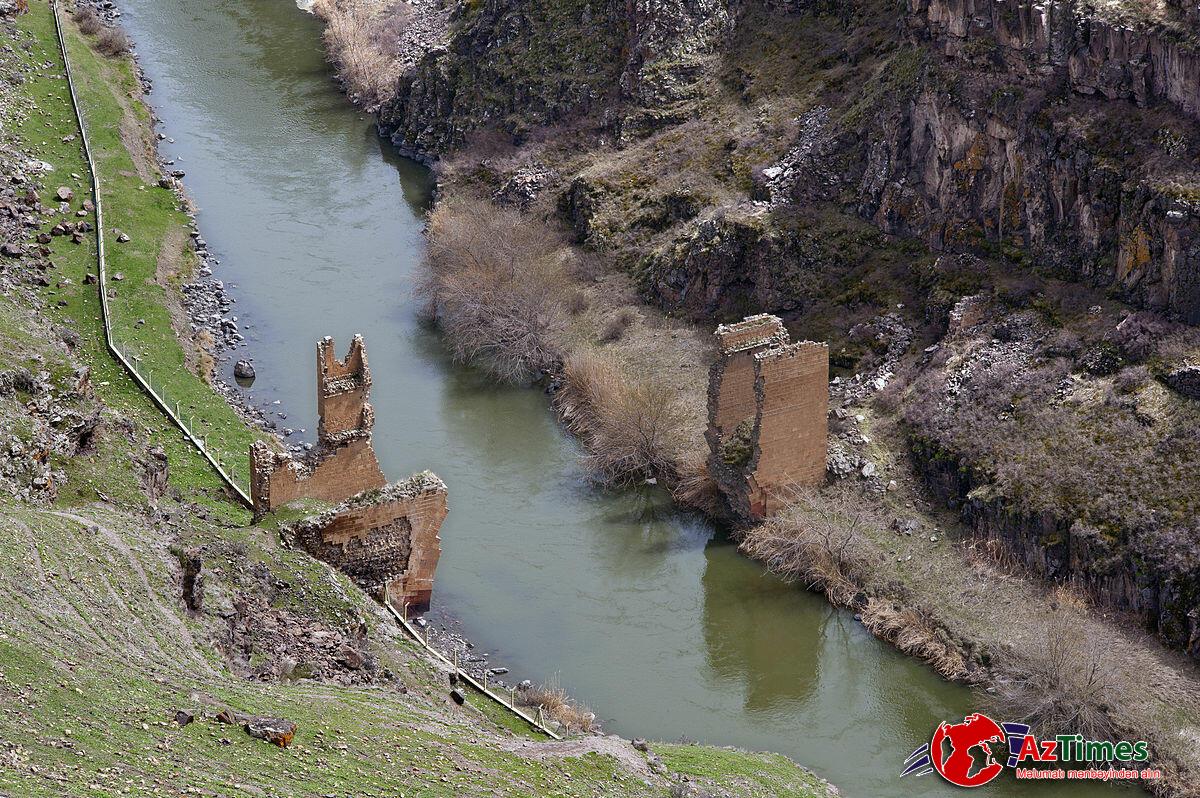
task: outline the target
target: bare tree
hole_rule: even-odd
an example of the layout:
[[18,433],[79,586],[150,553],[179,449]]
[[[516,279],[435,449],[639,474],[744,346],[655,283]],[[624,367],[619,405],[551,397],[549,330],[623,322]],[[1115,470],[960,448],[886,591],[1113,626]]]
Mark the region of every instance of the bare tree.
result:
[[430,311],[446,333],[447,344],[456,359],[482,366],[499,379],[511,382],[527,381],[556,364],[561,357],[554,340],[564,325],[563,298],[566,290],[559,243],[545,227],[523,217],[519,212],[479,200],[461,200],[441,204],[430,216],[427,254],[416,292],[428,302]]

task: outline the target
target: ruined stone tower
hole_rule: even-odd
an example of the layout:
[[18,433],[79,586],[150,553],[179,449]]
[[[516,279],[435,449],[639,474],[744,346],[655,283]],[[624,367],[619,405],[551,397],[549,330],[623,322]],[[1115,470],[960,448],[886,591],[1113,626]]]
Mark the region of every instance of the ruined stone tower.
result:
[[287,453],[275,452],[263,442],[256,442],[251,451],[251,494],[256,517],[299,498],[312,498],[338,503],[362,491],[384,487],[386,482],[370,443],[374,417],[369,400],[371,377],[362,336],[355,335],[345,360],[336,359],[332,337],[323,338],[317,345],[318,438],[316,446],[305,457],[298,459]]
[[333,340],[326,336],[317,345],[318,440],[316,446],[302,458],[272,450],[265,442],[256,442],[251,448],[251,491],[256,519],[296,499],[310,498],[338,504],[328,510],[282,527],[282,538],[348,574],[359,586],[381,600],[388,598],[397,606],[427,607],[440,554],[439,528],[447,513],[447,487],[430,471],[388,486],[378,463],[371,440],[374,417],[369,400],[371,377],[362,336],[355,336],[345,359],[336,359]]
[[819,484],[825,477],[828,427],[828,346],[808,341],[792,343],[779,317],[762,313],[731,325],[720,325],[715,332],[719,354],[711,369],[708,396],[709,424],[705,435],[710,447],[709,469],[734,517],[744,524],[759,520],[781,509],[790,486]]

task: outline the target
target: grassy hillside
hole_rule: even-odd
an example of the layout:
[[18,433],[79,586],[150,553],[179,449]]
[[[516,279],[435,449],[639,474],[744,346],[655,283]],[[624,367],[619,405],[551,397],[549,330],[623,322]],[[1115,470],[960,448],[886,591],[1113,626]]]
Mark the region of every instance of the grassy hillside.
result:
[[[94,272],[95,232],[78,245],[56,236],[47,267],[38,255],[4,262],[5,294],[0,297],[0,426],[5,451],[0,486],[0,793],[25,796],[209,795],[260,796],[679,795],[683,779],[718,794],[820,796],[828,791],[822,781],[781,757],[689,746],[666,746],[659,759],[615,738],[589,736],[558,743],[537,736],[494,705],[470,694],[462,707],[450,700],[448,680],[350,580],[302,554],[282,548],[272,526],[252,527],[206,465],[112,361],[103,346],[96,289],[84,276]],[[111,267],[124,273],[114,300],[123,334],[170,379],[169,387],[233,449],[249,444],[252,432],[189,370],[165,308],[173,281],[159,279],[162,260],[184,264],[185,216],[147,170],[148,114],[138,103],[131,62],[100,58],[77,31],[69,42],[95,137],[109,223],[131,235]],[[49,209],[57,185],[72,187],[70,220],[86,195],[86,170],[70,111],[47,2],[32,0],[30,14],[0,23],[14,45],[4,65],[23,76],[0,94],[3,172],[11,176],[36,157],[54,167],[35,190]],[[223,711],[279,717],[299,724],[292,746],[279,749],[215,718]],[[4,236],[34,236],[39,230],[8,226]],[[174,721],[180,710],[194,715],[191,724]],[[46,212],[43,230],[64,218]],[[158,447],[166,453],[167,485],[158,457]]]

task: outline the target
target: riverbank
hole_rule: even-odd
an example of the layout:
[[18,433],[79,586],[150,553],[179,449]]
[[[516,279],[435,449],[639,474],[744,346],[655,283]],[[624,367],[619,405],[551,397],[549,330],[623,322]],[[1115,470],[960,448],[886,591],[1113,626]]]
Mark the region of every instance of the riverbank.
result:
[[[832,384],[834,450],[852,463],[872,462],[875,473],[866,478],[853,466],[853,478],[789,508],[777,522],[745,532],[744,549],[766,567],[824,593],[834,605],[851,609],[873,635],[928,663],[946,678],[965,681],[983,690],[979,705],[1014,713],[1039,704],[1039,693],[1054,692],[1062,697],[1062,715],[1099,714],[1107,719],[1102,732],[1147,740],[1168,777],[1155,788],[1164,795],[1188,795],[1199,777],[1193,755],[1200,740],[1187,731],[1200,720],[1200,688],[1193,665],[1184,655],[1170,651],[1127,619],[1094,606],[1081,591],[1056,587],[1034,580],[975,538],[954,514],[933,504],[905,452],[904,435],[873,405],[874,373]],[[688,506],[712,511],[713,492],[696,466],[706,417],[707,365],[712,353],[702,330],[667,318],[653,308],[636,304],[636,291],[626,276],[611,270],[584,280],[563,271],[570,285],[561,295],[582,294],[591,313],[563,314],[570,322],[550,329],[549,349],[561,353],[563,363],[597,354],[619,371],[624,386],[652,379],[677,403],[679,428],[670,436],[669,467],[657,473]],[[591,419],[610,413],[628,421],[622,398],[573,384],[571,368],[550,370],[556,407],[567,410],[566,427],[587,430]],[[474,163],[449,159],[440,169],[444,202],[452,205],[456,192],[490,194],[499,187],[478,179]],[[1048,663],[1051,642],[1068,633],[1077,642],[1069,662]],[[610,319],[632,308],[637,316],[616,341],[604,341]],[[585,434],[585,443],[603,458],[608,438]],[[829,534],[817,547],[806,545],[806,533],[817,526]],[[1100,685],[1087,680],[1089,666],[1102,673]],[[561,233],[549,227],[545,233],[569,248]],[[592,397],[591,404],[561,400],[579,396]],[[835,565],[833,572],[818,568],[822,559]],[[503,240],[502,230],[479,241]]]
[[[912,331],[890,322],[869,325],[859,333],[882,351],[899,344],[874,373],[843,378],[831,388],[836,415],[832,465],[840,476],[853,476],[872,509],[865,519],[838,527],[854,527],[854,545],[845,548],[840,576],[853,581],[827,584],[804,571],[782,566],[796,533],[760,540],[752,547],[767,564],[832,593],[835,602],[855,609],[874,633],[916,655],[931,653],[944,674],[997,690],[1024,685],[1024,700],[1033,704],[1036,692],[1056,692],[1099,711],[1118,732],[1151,739],[1157,755],[1177,768],[1167,789],[1186,795],[1198,782],[1200,700],[1194,664],[1137,630],[1136,623],[1018,573],[953,517],[931,502],[910,463],[905,434],[874,405],[875,377],[885,384],[900,355],[916,344]],[[579,353],[597,351],[624,368],[625,383],[634,384],[651,374],[679,397],[682,438],[694,441],[706,422],[703,411],[707,364],[706,330],[669,320],[636,301],[643,287],[627,271],[600,264],[603,255],[569,246],[569,240],[602,239],[604,218],[588,202],[642,197],[624,216],[653,231],[672,222],[671,197],[656,197],[641,189],[640,157],[666,159],[672,166],[689,162],[686,148],[667,146],[666,154],[635,142],[621,154],[613,154],[576,130],[538,132],[532,144],[514,145],[504,136],[481,140],[452,155],[444,153],[438,167],[446,200],[467,196],[521,207],[532,225],[544,224],[547,236],[569,253],[567,260],[585,266],[562,269],[562,313],[545,326],[548,346],[564,364]],[[1046,642],[1066,628],[1076,630],[1105,677],[1103,691],[1070,683],[1071,674],[1044,674]],[[671,331],[648,346],[646,359],[630,368],[621,363],[627,349],[648,338],[641,328]],[[605,443],[588,419],[567,421],[580,430],[603,460]],[[736,246],[738,233],[757,233],[764,220],[755,216],[733,233],[734,243],[716,238],[708,243],[714,250]],[[874,231],[863,225],[846,225],[839,240],[869,242]],[[613,341],[606,327],[626,310],[637,318]],[[628,162],[629,171],[578,153],[591,145],[607,157]],[[695,351],[677,358],[671,333],[699,343]],[[673,453],[673,472],[694,475],[693,459]],[[903,246],[875,245],[883,257],[905,260]],[[617,405],[585,409],[591,416],[628,415]],[[1020,621],[1018,629],[988,607],[1008,607]],[[796,527],[813,523],[803,506],[789,518]],[[634,236],[618,226],[616,250],[633,262],[642,253],[621,251],[621,235]],[[675,209],[688,219],[688,191],[682,191]],[[595,392],[568,384],[568,393],[597,397]],[[563,197],[573,229],[561,227]],[[599,308],[594,318],[571,308]],[[525,354],[513,349],[507,359],[520,361]],[[914,305],[913,298],[901,293],[902,305]],[[678,451],[704,452],[684,444]],[[570,401],[573,416],[582,403]]]
[[[435,795],[493,795],[498,772],[513,795],[555,790],[567,794],[668,795],[685,777],[704,788],[725,789],[761,769],[750,785],[755,794],[824,795],[821,782],[777,756],[672,748],[653,759],[614,738],[587,738],[559,747],[531,737],[488,702],[449,700],[445,676],[414,650],[378,606],[344,578],[298,552],[282,549],[273,530],[246,526],[246,516],[203,461],[105,351],[94,280],[95,240],[87,181],[48,4],[34,0],[27,15],[0,19],[11,47],[0,58],[12,79],[3,88],[4,295],[0,300],[0,413],[6,438],[0,523],[7,533],[0,551],[0,590],[9,608],[0,624],[0,736],[8,741],[0,757],[0,787],[25,795],[161,794],[181,790],[220,796],[273,792],[395,794],[420,783]],[[175,341],[164,295],[179,272],[157,268],[186,255],[189,221],[178,196],[146,179],[136,166],[151,135],[150,113],[137,103],[136,70],[130,60],[92,51],[89,37],[69,28],[67,40],[85,112],[97,131],[94,143],[107,222],[120,230],[112,263],[114,317],[128,327],[129,341],[172,391],[229,447],[256,434],[186,366],[184,347]],[[239,728],[247,717],[267,715],[298,724],[286,751],[268,745]],[[74,231],[66,236],[48,232],[69,222]]]

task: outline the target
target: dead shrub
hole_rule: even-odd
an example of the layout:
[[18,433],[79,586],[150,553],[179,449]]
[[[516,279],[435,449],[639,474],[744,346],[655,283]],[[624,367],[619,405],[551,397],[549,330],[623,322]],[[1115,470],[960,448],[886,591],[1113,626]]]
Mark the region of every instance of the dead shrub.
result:
[[554,405],[567,427],[582,439],[589,453],[586,459],[589,466],[602,481],[615,486],[630,485],[650,477],[672,476],[685,438],[686,416],[674,390],[654,378],[637,378],[629,376],[613,357],[592,351],[581,351],[568,356],[563,367],[563,387],[555,396]]
[[967,673],[966,660],[961,652],[932,622],[916,609],[899,607],[888,601],[871,596],[859,613],[865,627],[876,636],[895,645],[902,652],[927,662],[946,679],[954,680],[964,678]]
[[499,380],[516,383],[526,382],[558,363],[560,356],[554,338],[564,325],[561,308],[565,288],[557,241],[547,228],[523,218],[519,212],[479,200],[442,203],[429,217],[427,254],[417,283],[417,294],[427,300],[430,311],[444,331],[448,347],[457,360],[481,366]]
[[527,707],[540,707],[547,716],[574,731],[589,733],[597,728],[595,714],[586,706],[570,699],[565,689],[560,686],[557,674],[544,684],[534,685],[518,691],[517,696],[518,703]]
[[1144,366],[1138,365],[1124,368],[1114,377],[1113,388],[1118,394],[1126,395],[1135,393],[1143,388],[1152,378],[1150,371]]
[[637,311],[630,307],[625,307],[608,318],[601,329],[598,337],[601,343],[610,343],[619,340],[638,318]]
[[740,548],[745,554],[764,563],[771,571],[785,579],[802,581],[810,589],[823,591],[835,605],[850,606],[860,591],[857,572],[852,553],[861,530],[873,520],[868,516],[865,502],[855,499],[850,490],[839,487],[822,491],[796,491],[785,509],[745,533]]
[[589,301],[587,295],[582,291],[575,291],[567,298],[567,310],[572,315],[579,315],[588,309],[589,305]]
[[376,21],[370,8],[347,7],[331,2],[322,2],[314,5],[314,11],[324,18],[326,25],[323,37],[330,59],[334,64],[348,94],[369,109],[376,108],[394,98],[402,67],[394,54],[398,52],[394,45],[397,29],[403,27],[404,19]]
[[113,27],[105,27],[96,38],[95,46],[98,52],[109,58],[115,58],[129,52],[132,46],[131,41],[125,32],[119,28]]
[[707,457],[703,454],[699,454],[681,464],[678,470],[677,478],[671,489],[673,499],[681,506],[699,511],[710,517],[719,517],[723,510],[720,491],[708,468]]
[[92,6],[82,5],[76,8],[72,14],[72,18],[74,19],[79,30],[86,35],[94,35],[100,32],[104,26]]
[[1103,664],[1104,642],[1087,635],[1081,626],[1072,623],[1068,613],[1061,613],[1048,626],[1043,644],[1023,649],[1023,662],[1017,663],[1018,675],[998,686],[995,700],[998,712],[1004,717],[1031,725],[1044,737],[1061,733],[1078,733],[1089,739],[1110,740],[1116,730],[1108,713],[1108,698],[1113,689],[1111,678]]

